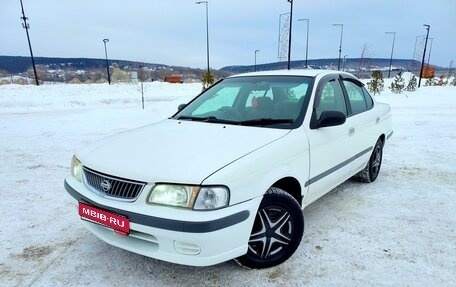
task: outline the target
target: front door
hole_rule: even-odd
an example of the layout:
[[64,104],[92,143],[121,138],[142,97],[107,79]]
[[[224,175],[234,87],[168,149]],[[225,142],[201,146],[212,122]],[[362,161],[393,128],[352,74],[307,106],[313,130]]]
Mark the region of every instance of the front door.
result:
[[[350,170],[347,161],[350,157],[350,142],[351,132],[350,127],[346,124],[336,126],[319,128],[314,129],[306,127],[308,135],[310,147],[310,169],[309,180],[305,183],[308,188],[308,196],[306,197],[305,204],[309,204],[323,195],[345,180],[350,176]],[[313,117],[318,121],[323,111],[339,111],[343,113],[347,116],[347,103],[342,90],[339,78],[336,76],[329,76],[322,79],[317,88],[313,106]]]

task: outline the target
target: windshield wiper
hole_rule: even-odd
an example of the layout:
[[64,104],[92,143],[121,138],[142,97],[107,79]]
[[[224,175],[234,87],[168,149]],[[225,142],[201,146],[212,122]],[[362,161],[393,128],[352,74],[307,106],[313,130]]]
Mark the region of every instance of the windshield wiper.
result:
[[208,121],[210,119],[216,119],[216,117],[201,117],[185,116],[181,116],[176,119],[178,120],[183,120],[200,121]]
[[239,122],[240,125],[253,126],[262,126],[278,124],[287,123],[294,123],[294,120],[292,119],[283,119],[265,118],[257,118],[259,119],[255,119],[243,121]]
[[215,123],[234,124],[238,124],[238,122],[236,121],[227,120],[223,119],[220,119],[214,116],[200,117],[185,116],[181,116],[176,119],[178,120],[187,120],[204,122]]

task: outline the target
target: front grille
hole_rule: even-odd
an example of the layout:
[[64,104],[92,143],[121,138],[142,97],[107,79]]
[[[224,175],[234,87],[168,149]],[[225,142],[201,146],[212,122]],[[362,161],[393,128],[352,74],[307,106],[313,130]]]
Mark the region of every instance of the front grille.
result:
[[129,201],[134,201],[138,196],[146,184],[145,182],[141,182],[132,180],[125,179],[104,174],[90,169],[86,167],[83,167],[83,174],[84,184],[92,191],[100,195],[105,196],[111,197],[114,199]]

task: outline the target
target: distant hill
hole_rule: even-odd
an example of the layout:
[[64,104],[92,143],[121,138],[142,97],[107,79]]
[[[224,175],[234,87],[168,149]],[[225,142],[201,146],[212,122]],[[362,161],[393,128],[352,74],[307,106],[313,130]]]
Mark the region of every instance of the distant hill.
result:
[[[106,68],[106,59],[80,58],[65,58],[43,57],[34,57],[35,64],[45,66],[50,69],[59,69],[70,68],[84,70],[91,69]],[[0,70],[4,70],[11,73],[23,73],[32,67],[31,61],[31,57],[11,56],[0,56]],[[162,64],[146,63],[132,61],[109,59],[110,64],[114,63],[121,68],[131,68],[146,67],[158,69],[163,69],[184,68],[186,67],[175,67]]]
[[[390,59],[378,58],[352,58],[346,59],[345,63],[341,62],[341,69],[352,72],[366,71],[367,72],[377,69],[384,70],[388,70]],[[393,59],[393,63],[392,65],[394,70],[411,71],[419,71],[421,64],[419,61],[406,59]],[[337,57],[332,59],[316,59],[308,60],[308,67],[316,69],[337,69],[338,63]],[[257,71],[285,69],[287,68],[287,62],[274,62],[276,63],[258,64],[256,67]],[[249,65],[247,66],[229,66],[219,69],[222,71],[230,73],[241,73],[254,71],[255,67],[254,65]],[[300,60],[298,61],[292,61],[290,65],[292,69],[305,68],[305,60]],[[445,69],[441,67],[435,67],[438,69]]]
[[[106,72],[106,59],[80,58],[65,58],[43,57],[34,57],[39,81],[58,82],[69,82],[73,81],[80,82],[100,82],[107,81]],[[141,73],[145,81],[163,80],[166,76],[175,75],[180,76],[182,80],[190,82],[201,80],[206,70],[194,68],[177,66],[169,66],[164,64],[148,63],[132,61],[109,59],[111,73],[115,74],[114,69],[121,70],[124,76]],[[30,57],[11,56],[0,56],[0,78],[4,77],[9,78],[14,75],[24,76],[29,78],[33,78],[32,65]],[[213,69],[215,70],[211,71],[215,79],[225,78],[229,73]]]
[[[105,59],[81,58],[65,58],[43,57],[35,57],[35,62],[38,68],[52,74],[61,71],[58,73],[73,73],[77,71],[87,72],[88,71],[104,73],[106,66]],[[132,61],[109,59],[110,65],[121,69],[128,72],[132,71],[136,71],[141,67],[150,71],[152,78],[159,79],[172,74],[181,75],[184,79],[197,80],[201,79],[205,71],[204,69],[197,69],[188,67],[170,66],[163,64],[147,63]],[[372,70],[379,69],[384,71],[388,70],[390,59],[380,58],[350,58],[341,63],[341,69],[351,72],[360,77],[369,77]],[[10,56],[0,56],[0,74],[5,76],[25,74],[32,66],[30,57]],[[234,74],[254,71],[254,65],[237,66],[226,66],[219,70],[213,69],[211,70],[215,78],[218,79]],[[393,71],[411,71],[416,73],[420,68],[420,62],[414,60],[404,59],[393,59]],[[316,69],[337,69],[338,61],[337,57],[332,59],[314,59],[308,60],[308,67]],[[258,64],[256,67],[257,71],[266,70],[278,70],[287,68],[287,62],[274,62],[276,63]],[[305,60],[291,61],[291,69],[305,68]],[[440,67],[436,67],[436,71],[447,69]],[[56,79],[52,76],[53,80],[63,80],[64,76]]]

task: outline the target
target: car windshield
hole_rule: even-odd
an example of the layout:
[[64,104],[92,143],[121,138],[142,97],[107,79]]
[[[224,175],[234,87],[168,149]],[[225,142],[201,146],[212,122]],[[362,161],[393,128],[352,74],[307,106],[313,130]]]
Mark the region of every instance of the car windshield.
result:
[[172,118],[182,120],[241,125],[265,127],[282,128],[294,128],[304,116],[302,112],[304,106],[308,101],[311,92],[313,81],[313,77],[291,76],[247,76],[243,77],[238,77],[228,78],[215,85],[193,100]]

